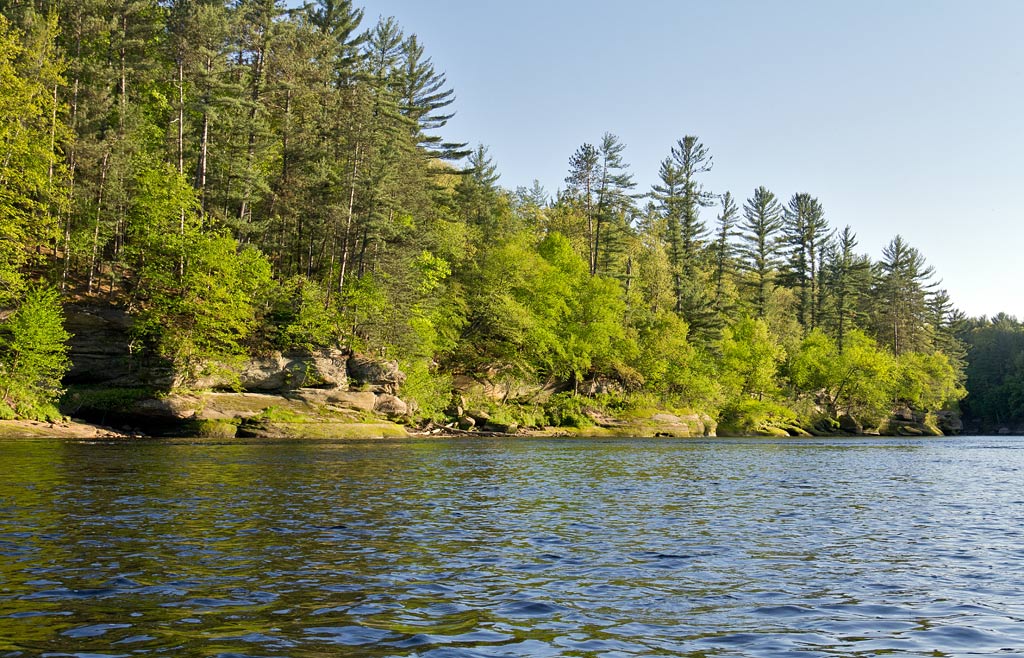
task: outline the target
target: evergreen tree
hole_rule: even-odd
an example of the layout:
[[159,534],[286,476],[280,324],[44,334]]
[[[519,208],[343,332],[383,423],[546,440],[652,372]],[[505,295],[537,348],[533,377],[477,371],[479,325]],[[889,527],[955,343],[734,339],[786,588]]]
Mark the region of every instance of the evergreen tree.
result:
[[570,171],[565,180],[568,187],[567,196],[577,204],[585,219],[586,252],[589,270],[593,275],[597,270],[597,249],[599,233],[598,195],[601,185],[601,155],[598,149],[586,142],[570,158]]
[[627,166],[621,157],[625,147],[616,136],[610,133],[605,133],[598,148],[600,159],[595,228],[591,257],[591,274],[618,275],[623,268],[613,266],[612,261],[624,251],[629,229],[629,223],[633,208],[633,201],[629,193],[635,186],[632,175],[627,172]]
[[469,167],[463,174],[456,189],[458,204],[463,211],[467,223],[480,229],[482,235],[501,237],[503,229],[508,228],[501,225],[503,216],[499,189],[497,184],[500,176],[486,146],[479,144],[468,158]]
[[807,332],[819,324],[820,304],[820,261],[830,237],[822,206],[818,200],[807,194],[800,193],[793,196],[789,202],[784,217],[784,235],[789,251],[788,267],[784,281],[797,292],[797,307],[798,319]]
[[927,303],[927,309],[933,345],[939,351],[944,354],[957,372],[958,377],[962,377],[966,363],[967,349],[958,336],[965,322],[965,318],[962,312],[955,308],[947,290],[939,289],[929,296]]
[[443,111],[455,101],[454,91],[447,87],[445,74],[436,72],[430,58],[424,58],[424,48],[418,41],[416,35],[410,35],[402,44],[402,66],[400,80],[401,110],[404,115],[415,122],[415,136],[424,149],[424,156],[450,160],[458,160],[471,154],[464,143],[445,142],[441,136],[430,133],[444,127],[455,113]]
[[881,259],[876,266],[876,280],[874,293],[879,302],[875,310],[876,331],[880,342],[888,347],[898,356],[906,352],[915,352],[929,351],[931,344],[928,328],[928,299],[936,284],[932,280],[934,268],[926,264],[925,260],[918,250],[908,245],[898,234],[883,250]]
[[828,293],[827,297],[832,301],[832,317],[837,344],[837,348],[840,353],[844,350],[847,336],[851,330],[861,328],[863,321],[862,301],[870,291],[871,281],[871,264],[867,257],[856,254],[857,239],[851,228],[847,225],[839,235],[837,241],[828,251],[827,263],[824,275],[824,286]]
[[741,235],[742,241],[739,251],[743,258],[742,267],[752,278],[748,284],[753,290],[753,303],[757,318],[765,317],[769,294],[774,284],[781,261],[780,255],[782,250],[781,234],[784,224],[783,208],[773,193],[762,186],[756,189],[752,197],[747,200],[744,206],[744,220],[741,225]]
[[60,151],[69,139],[66,128],[59,118],[60,107],[55,96],[56,87],[61,83],[61,70],[54,46],[55,22],[41,20],[28,27],[37,31],[33,34],[21,33],[0,15],[0,307],[7,306],[19,298],[23,282],[23,271],[33,251],[38,252],[45,246],[54,246],[58,234],[57,214],[65,210],[65,178]]
[[734,247],[732,239],[736,233],[739,211],[731,194],[727,192],[722,195],[721,200],[722,209],[718,217],[718,225],[714,247],[714,258],[715,302],[717,307],[723,312],[726,308],[726,285],[734,274],[735,260]]
[[358,31],[364,15],[364,10],[354,6],[352,0],[316,0],[315,4],[308,6],[309,20],[328,40],[327,61],[335,87],[341,89],[348,87],[354,83],[356,73],[361,64],[362,56],[360,48],[367,38],[367,34]]

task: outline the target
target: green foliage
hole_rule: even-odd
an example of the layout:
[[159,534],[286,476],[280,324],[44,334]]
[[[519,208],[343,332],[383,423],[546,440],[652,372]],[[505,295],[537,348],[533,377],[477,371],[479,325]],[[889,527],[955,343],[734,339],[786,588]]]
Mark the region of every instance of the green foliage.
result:
[[958,384],[956,372],[945,355],[939,352],[928,353],[904,353],[899,358],[896,379],[896,397],[915,409],[925,411],[935,411],[948,408],[966,395],[966,391]]
[[154,389],[146,387],[134,388],[97,388],[72,386],[68,388],[61,400],[61,407],[71,414],[77,413],[82,408],[100,411],[127,411],[136,401],[154,398],[159,393]]
[[798,352],[792,356],[788,365],[791,381],[798,390],[814,395],[824,404],[832,417],[849,414],[864,422],[877,423],[892,411],[894,403],[894,385],[897,374],[897,362],[887,351],[880,349],[871,338],[856,329],[848,333],[846,347],[840,352],[837,343],[820,329],[814,329],[802,343]]
[[297,423],[308,422],[308,417],[285,408],[274,405],[270,405],[250,420],[255,421],[289,423]]
[[987,424],[1007,424],[1024,418],[1024,327],[1015,317],[1000,315],[990,320],[985,318],[967,323],[960,336],[968,346],[967,387],[970,392],[963,404],[968,415]]
[[217,439],[231,439],[236,437],[238,427],[235,423],[219,420],[203,419],[195,422],[192,430],[195,436],[202,438]]
[[56,213],[62,209],[66,200],[65,173],[58,148],[69,139],[67,128],[57,117],[59,107],[55,105],[54,88],[62,83],[62,67],[53,42],[58,27],[53,17],[49,20],[37,19],[25,33],[16,29],[0,14],[0,152],[3,156],[0,160],[0,306],[12,303],[22,292],[24,267],[29,257],[29,249],[46,243],[56,236]]
[[[588,424],[584,403],[621,415],[638,399],[646,408],[684,406],[732,418],[738,428],[762,428],[824,410],[881,418],[897,400],[925,410],[951,406],[963,393],[964,341],[970,344],[968,409],[998,419],[1024,418],[1024,344],[1019,327],[964,326],[921,255],[897,235],[877,263],[858,253],[851,228],[833,238],[816,197],[794,194],[787,213],[774,194],[759,186],[740,211],[730,194],[713,195],[702,187],[712,156],[695,135],[673,144],[645,207],[639,207],[621,140],[611,133],[571,154],[566,190],[552,200],[540,186],[510,192],[499,187],[499,168],[482,145],[471,152],[442,136],[455,96],[425,46],[391,17],[361,28],[364,12],[348,0],[322,0],[291,9],[271,0],[220,2],[125,0],[116,6],[94,0],[54,4],[45,19],[32,3],[13,3],[0,20],[0,280],[0,307],[14,307],[30,280],[59,277],[63,291],[126,306],[135,317],[136,343],[176,363],[187,378],[269,349],[310,350],[340,345],[401,361],[409,377],[404,394],[425,418],[439,419],[455,373],[507,377],[571,389],[598,377],[625,390],[619,397],[583,402],[572,393],[556,397],[545,410],[558,424]],[[44,408],[45,402],[13,402],[13,395],[51,399],[59,385],[29,395],[8,351],[3,360],[6,413]],[[713,244],[701,212],[718,198],[724,203]],[[521,406],[495,409],[526,425],[542,413]],[[28,334],[5,328],[4,341]]]
[[779,385],[776,375],[784,355],[784,351],[764,320],[746,317],[724,331],[719,347],[721,355],[721,379],[730,399],[753,397],[759,400],[772,397],[779,391]]
[[588,402],[585,398],[578,397],[569,391],[552,396],[544,406],[549,424],[556,427],[565,427],[584,428],[593,426],[593,422],[585,412]]
[[414,407],[412,414],[415,418],[436,421],[442,421],[445,417],[445,411],[449,404],[452,388],[452,380],[449,374],[438,371],[435,364],[426,359],[400,361],[400,368],[406,376],[406,380],[402,387],[402,398]]
[[313,350],[338,344],[344,335],[340,322],[340,314],[319,283],[300,276],[291,278],[272,289],[264,334],[268,335],[275,347],[282,350]]
[[0,402],[21,417],[47,420],[61,417],[54,404],[62,393],[61,379],[69,366],[66,342],[70,336],[63,327],[64,317],[57,290],[42,286],[30,286],[22,303],[12,315],[0,325]]
[[642,376],[645,389],[656,393],[665,401],[684,406],[713,409],[721,402],[722,391],[713,362],[709,355],[693,347],[687,339],[688,326],[673,313],[662,311],[640,326],[637,342],[639,349],[636,367]]
[[173,170],[148,169],[139,173],[138,192],[132,211],[133,229],[137,237],[134,254],[139,263],[140,289],[140,306],[135,325],[137,334],[155,347],[158,353],[179,363],[187,377],[194,377],[204,359],[238,354],[244,351],[245,342],[258,324],[267,292],[271,287],[271,266],[264,256],[253,247],[242,247],[235,239],[224,233],[199,231],[194,192]]

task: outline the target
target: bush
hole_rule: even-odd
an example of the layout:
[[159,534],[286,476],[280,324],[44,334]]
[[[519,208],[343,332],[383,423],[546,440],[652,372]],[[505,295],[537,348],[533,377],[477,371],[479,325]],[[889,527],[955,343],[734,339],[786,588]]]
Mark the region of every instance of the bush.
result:
[[445,420],[445,410],[449,407],[452,394],[452,381],[449,374],[436,372],[432,367],[432,363],[426,359],[419,359],[400,363],[400,368],[407,376],[401,390],[401,397],[415,409],[413,416],[420,418],[435,421]]
[[550,425],[558,427],[564,427],[585,428],[593,425],[592,420],[586,415],[585,410],[588,401],[569,392],[553,395],[544,408]]
[[60,412],[53,406],[62,393],[61,380],[69,365],[66,342],[70,336],[63,327],[64,316],[58,292],[50,287],[34,286],[29,288],[22,304],[0,327],[0,402],[13,411],[16,416],[47,421],[61,418]]

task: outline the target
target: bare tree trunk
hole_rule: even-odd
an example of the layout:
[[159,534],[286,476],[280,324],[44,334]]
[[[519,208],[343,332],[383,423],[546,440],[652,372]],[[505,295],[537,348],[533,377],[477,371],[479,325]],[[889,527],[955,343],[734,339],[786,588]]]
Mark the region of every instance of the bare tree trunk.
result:
[[205,214],[205,204],[207,177],[208,142],[209,128],[209,113],[204,110],[202,121],[202,127],[199,152],[196,175],[196,186],[199,192],[200,200],[200,208]]
[[92,247],[92,252],[88,280],[88,293],[92,295],[97,264],[98,252],[98,242],[102,211],[104,186],[108,168],[109,156],[109,152],[104,154],[101,169],[101,176],[98,191],[97,206]]
[[[64,225],[64,259],[61,284],[61,291],[66,290],[70,271],[71,253],[71,233],[73,212],[68,212]],[[73,140],[72,141],[69,154],[69,196],[70,202],[74,204],[74,198],[77,169],[77,149]],[[73,133],[77,133],[77,125],[79,102],[80,79],[76,76],[72,85],[71,122],[71,129]],[[76,57],[81,58],[81,31],[76,32]]]
[[339,295],[343,294],[345,280],[349,258],[349,244],[354,215],[354,205],[358,172],[360,146],[357,143],[354,156],[352,172],[350,184],[349,197],[345,229],[343,234],[341,264],[337,290]]

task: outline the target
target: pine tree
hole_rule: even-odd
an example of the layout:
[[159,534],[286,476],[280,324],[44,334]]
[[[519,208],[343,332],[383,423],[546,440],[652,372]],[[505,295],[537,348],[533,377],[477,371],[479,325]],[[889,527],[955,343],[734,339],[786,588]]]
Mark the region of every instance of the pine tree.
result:
[[601,179],[600,154],[599,150],[589,143],[585,143],[571,156],[569,165],[570,169],[565,181],[567,185],[566,196],[578,205],[585,219],[586,254],[591,273],[595,273],[597,268],[596,251],[595,246],[596,242],[598,217],[598,194]]
[[934,347],[945,355],[953,366],[962,380],[967,358],[967,349],[964,343],[959,339],[958,335],[962,330],[965,320],[964,314],[954,306],[947,290],[939,289],[929,296],[927,303],[927,308],[932,340]]
[[807,332],[819,325],[820,305],[820,262],[830,235],[821,202],[807,194],[799,193],[791,198],[785,212],[784,233],[789,253],[786,275],[784,279],[788,285],[796,290],[798,320]]
[[863,323],[862,300],[870,292],[871,280],[871,264],[867,257],[856,254],[857,238],[850,226],[846,226],[839,235],[837,240],[828,251],[823,286],[832,304],[832,316],[838,351],[842,353],[846,343],[846,337],[851,330],[860,328]]
[[357,32],[364,16],[364,10],[354,6],[352,0],[318,0],[307,8],[309,22],[317,28],[328,40],[329,46],[326,60],[331,72],[334,85],[339,89],[348,87],[355,82],[356,72],[361,64],[362,58],[360,48],[367,38],[368,34]]
[[782,261],[780,255],[782,250],[781,235],[784,219],[783,208],[773,193],[762,186],[756,189],[752,197],[747,200],[744,206],[744,220],[741,226],[741,235],[742,241],[739,251],[743,258],[742,268],[751,275],[753,280],[748,285],[754,289],[753,302],[757,318],[764,318],[770,293]]
[[66,189],[60,151],[70,138],[59,117],[60,108],[54,93],[61,82],[61,70],[54,46],[55,20],[41,20],[32,27],[34,33],[23,33],[14,28],[0,15],[0,307],[10,304],[19,298],[23,282],[23,271],[32,251],[39,252],[44,246],[54,247],[58,236],[57,213],[65,211]]
[[722,209],[718,217],[718,225],[714,247],[714,258],[715,302],[720,311],[725,311],[725,294],[727,281],[734,274],[735,260],[735,251],[732,240],[736,233],[739,211],[730,192],[725,192],[721,198]]
[[936,284],[932,280],[935,269],[927,264],[918,250],[908,245],[898,234],[883,250],[881,259],[876,266],[876,281],[874,293],[878,301],[875,321],[879,342],[887,346],[898,356],[906,352],[927,351],[930,347],[928,332],[928,298]]
[[616,135],[605,133],[598,148],[600,158],[595,230],[591,256],[591,275],[602,274],[606,275],[623,274],[611,262],[624,251],[629,231],[629,224],[633,209],[633,200],[629,193],[636,185],[622,157],[625,147]]
[[424,49],[415,35],[411,35],[402,43],[402,65],[400,81],[401,110],[404,115],[415,122],[414,135],[424,150],[424,156],[450,160],[458,160],[469,155],[466,144],[445,142],[441,136],[430,133],[444,127],[453,116],[453,112],[442,111],[455,101],[454,92],[451,88],[446,88],[447,82],[444,74],[436,72],[431,59],[424,57]]
[[468,158],[469,166],[462,176],[456,189],[457,200],[468,224],[479,228],[482,236],[500,237],[505,227],[501,226],[502,217],[498,183],[500,176],[486,146],[480,143]]
[[661,163],[659,173],[660,183],[652,188],[652,197],[658,201],[665,218],[666,238],[673,274],[676,297],[675,312],[687,321],[694,336],[702,336],[712,323],[713,310],[709,302],[710,295],[702,278],[706,274],[701,265],[701,250],[708,231],[700,218],[700,209],[713,203],[713,195],[705,190],[699,180],[700,176],[710,171],[713,164],[707,148],[694,136],[685,136],[672,147],[669,157]]

